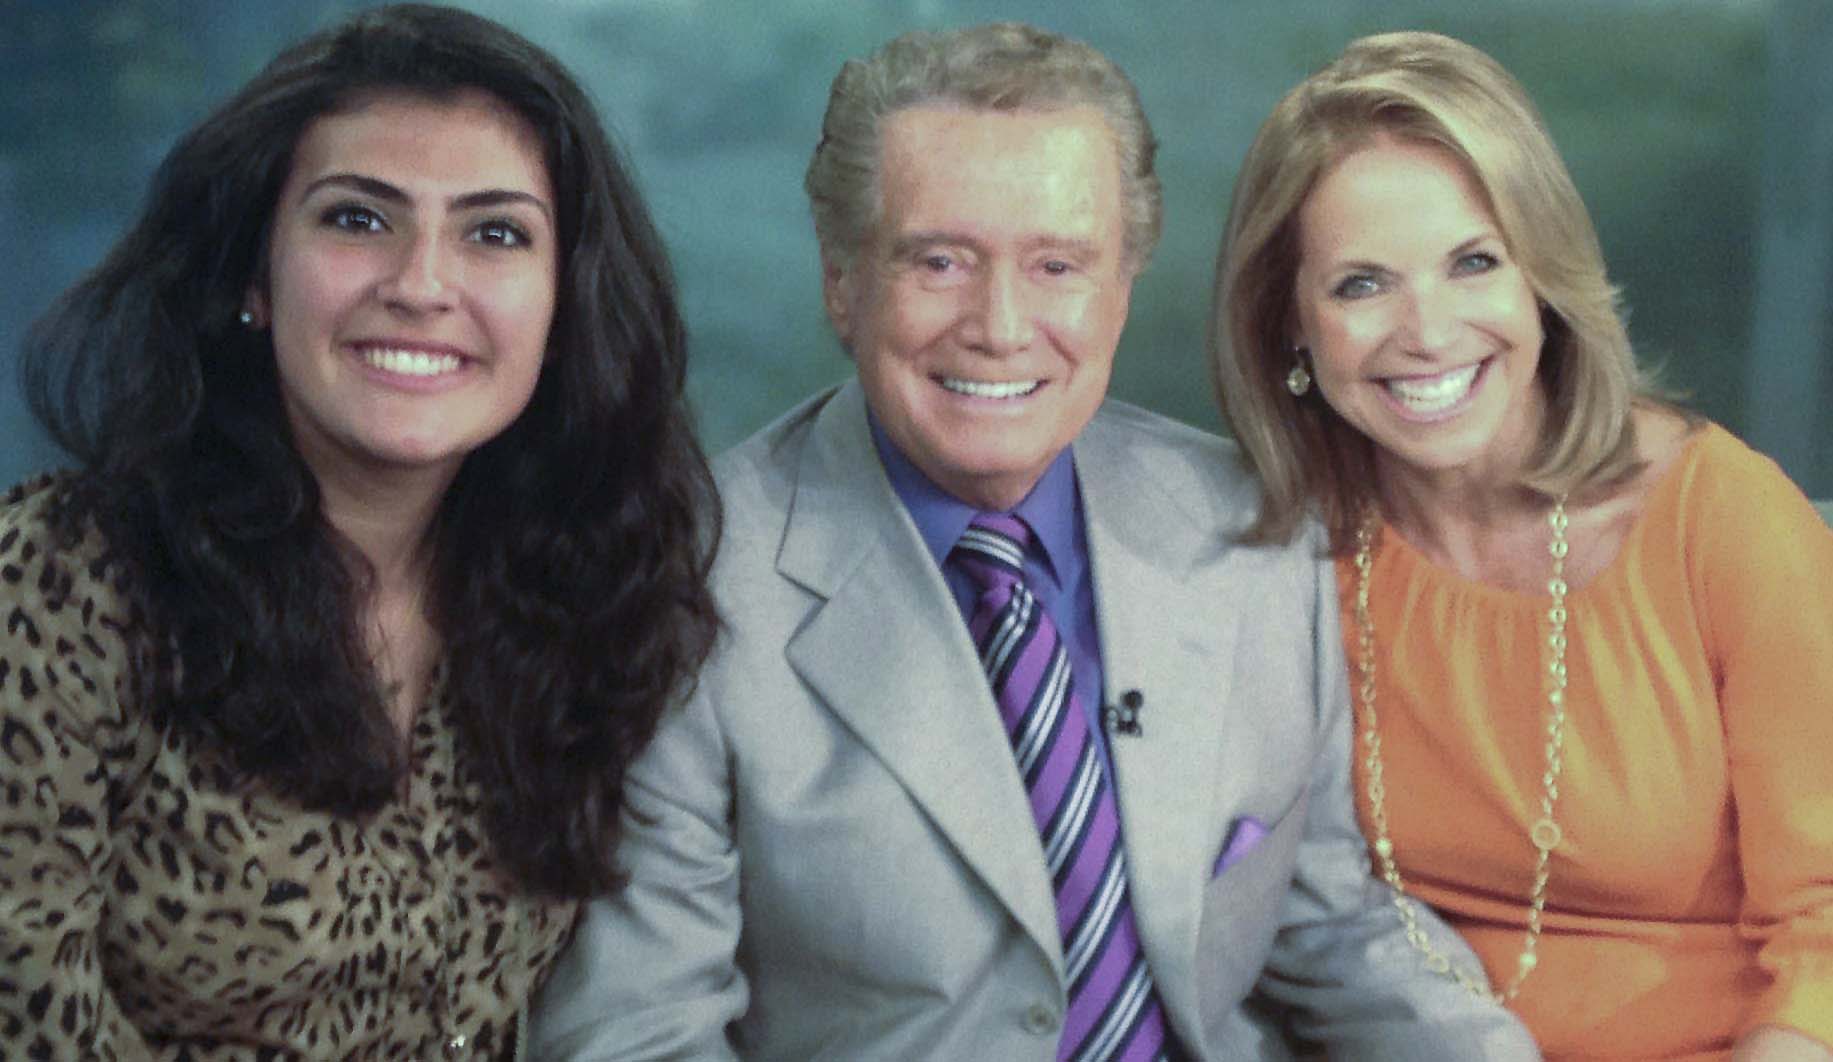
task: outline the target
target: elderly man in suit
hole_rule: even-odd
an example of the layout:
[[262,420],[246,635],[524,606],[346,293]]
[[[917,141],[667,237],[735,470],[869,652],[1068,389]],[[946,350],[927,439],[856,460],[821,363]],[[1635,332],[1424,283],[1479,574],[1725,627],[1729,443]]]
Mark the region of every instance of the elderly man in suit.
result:
[[1157,239],[1160,212],[1152,134],[1125,75],[1092,48],[1026,27],[1005,25],[902,37],[840,72],[807,179],[823,258],[825,305],[858,378],[808,401],[718,462],[728,528],[714,580],[729,626],[690,703],[668,720],[629,775],[621,893],[592,905],[535,1015],[535,1057],[1028,1060],[1277,1057],[1276,1026],[1339,1057],[1450,1059],[1537,1057],[1506,1013],[1426,971],[1404,940],[1388,893],[1369,878],[1347,786],[1350,726],[1332,583],[1315,537],[1290,549],[1237,546],[1256,494],[1233,451],[1221,440],[1104,398],[1134,279]]

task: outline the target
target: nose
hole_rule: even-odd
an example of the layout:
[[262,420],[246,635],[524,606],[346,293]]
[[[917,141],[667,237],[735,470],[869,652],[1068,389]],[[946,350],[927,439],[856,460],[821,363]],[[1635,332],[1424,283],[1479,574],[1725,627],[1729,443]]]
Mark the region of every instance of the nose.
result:
[[988,269],[978,282],[974,302],[964,319],[964,338],[969,346],[995,357],[1010,354],[1028,347],[1032,338],[1033,324],[1020,279],[1009,269]]
[[380,286],[380,295],[391,307],[414,313],[436,312],[450,307],[454,290],[451,273],[455,266],[452,252],[443,246],[436,231],[419,231],[401,245],[397,259]]
[[1404,323],[1403,340],[1408,350],[1421,354],[1435,354],[1446,350],[1455,340],[1460,325],[1455,293],[1442,284],[1431,284],[1413,289],[1409,298]]

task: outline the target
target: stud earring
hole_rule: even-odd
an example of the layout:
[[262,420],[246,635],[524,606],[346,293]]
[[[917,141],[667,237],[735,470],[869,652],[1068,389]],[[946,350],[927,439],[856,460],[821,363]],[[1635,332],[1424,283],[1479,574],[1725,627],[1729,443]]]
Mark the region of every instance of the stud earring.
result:
[[239,313],[237,318],[240,324],[245,327],[252,328],[255,322],[255,317],[252,311],[247,309],[242,309]]
[[1295,363],[1286,376],[1285,385],[1290,394],[1296,397],[1302,397],[1310,390],[1312,383],[1312,377],[1305,365],[1303,360],[1304,352],[1303,348],[1297,348],[1295,352]]

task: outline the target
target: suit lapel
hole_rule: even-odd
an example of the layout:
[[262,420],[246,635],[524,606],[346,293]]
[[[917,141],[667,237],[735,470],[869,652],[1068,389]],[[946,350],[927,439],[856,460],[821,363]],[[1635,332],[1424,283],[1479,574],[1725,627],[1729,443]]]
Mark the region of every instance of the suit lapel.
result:
[[1235,786],[1216,776],[1224,735],[1238,610],[1233,604],[1199,599],[1214,578],[1194,579],[1196,568],[1224,562],[1229,546],[1220,527],[1202,525],[1193,514],[1203,507],[1180,503],[1129,455],[1128,443],[1097,418],[1077,442],[1075,450],[1092,566],[1107,704],[1115,704],[1127,690],[1143,695],[1139,734],[1109,734],[1136,921],[1163,1000],[1185,1038],[1197,1034],[1196,949],[1203,894],[1225,823],[1215,822],[1216,790]]
[[971,640],[942,578],[876,459],[858,384],[852,381],[841,388],[819,415],[799,469],[795,498],[778,564],[780,573],[826,600],[787,646],[788,661],[824,703],[883,762],[967,864],[1037,941],[1060,971],[1061,949],[1052,894],[1028,800]]

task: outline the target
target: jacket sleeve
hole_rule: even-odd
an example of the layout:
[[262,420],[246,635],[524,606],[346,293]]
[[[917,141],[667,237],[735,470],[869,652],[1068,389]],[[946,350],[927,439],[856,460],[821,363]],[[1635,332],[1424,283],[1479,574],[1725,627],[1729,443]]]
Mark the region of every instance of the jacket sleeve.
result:
[[713,681],[704,681],[693,699],[666,717],[653,741],[626,775],[626,805],[619,848],[619,869],[629,877],[624,889],[586,905],[572,941],[536,1001],[530,1032],[531,1057],[544,1060],[735,1059],[725,1028],[746,1011],[748,988],[734,958],[740,935],[739,856],[731,828],[731,769],[713,705]]

